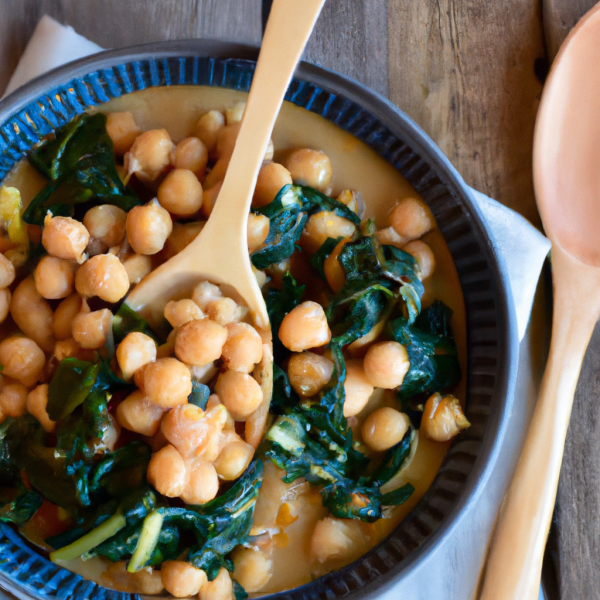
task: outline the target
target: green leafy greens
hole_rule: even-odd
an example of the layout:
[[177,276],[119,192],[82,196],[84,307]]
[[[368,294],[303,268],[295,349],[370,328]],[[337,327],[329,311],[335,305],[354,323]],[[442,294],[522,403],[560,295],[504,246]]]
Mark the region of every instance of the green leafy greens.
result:
[[84,113],[54,132],[54,137],[44,140],[28,153],[28,160],[39,172],[50,180],[49,185],[38,193],[24,212],[23,219],[28,223],[42,225],[48,209],[55,216],[73,216],[76,205],[84,203],[93,204],[113,204],[127,211],[140,203],[134,192],[125,186],[119,178],[114,162],[112,141],[106,131],[106,116],[100,113],[93,115]]

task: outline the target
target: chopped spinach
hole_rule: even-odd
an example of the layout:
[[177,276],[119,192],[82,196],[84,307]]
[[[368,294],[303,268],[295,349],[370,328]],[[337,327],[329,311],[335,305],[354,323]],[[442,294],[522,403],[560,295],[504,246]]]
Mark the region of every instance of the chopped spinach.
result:
[[194,380],[192,383],[192,391],[188,398],[188,403],[193,404],[203,409],[206,409],[207,404],[210,394],[210,389],[205,385]]
[[320,278],[326,281],[324,270],[324,263],[325,261],[333,251],[337,245],[343,238],[339,237],[334,239],[328,237],[318,250],[315,252],[310,261],[312,266],[316,271]]
[[163,342],[152,329],[145,319],[124,302],[121,305],[113,317],[113,333],[116,344],[120,343],[126,335],[132,332],[140,332],[145,334],[152,338],[158,344]]
[[140,203],[134,192],[125,186],[120,179],[114,163],[113,144],[106,130],[106,116],[100,113],[93,115],[83,114],[64,126],[56,130],[53,138],[44,140],[28,153],[29,162],[41,173],[50,180],[50,184],[36,195],[23,214],[23,219],[28,223],[42,226],[46,213],[49,209],[53,215],[73,216],[76,205],[84,203],[99,204],[112,204],[120,207],[127,211]]
[[391,337],[406,347],[410,362],[410,367],[398,392],[397,396],[403,408],[408,408],[408,403],[416,394],[428,394],[444,390],[457,384],[461,377],[461,370],[450,324],[451,310],[442,303],[438,300],[419,315],[412,326],[404,317],[400,317],[388,324],[388,330]]
[[0,509],[0,521],[21,525],[30,519],[37,511],[42,503],[42,498],[39,493],[33,490],[28,490],[21,486],[21,491],[17,497],[12,500],[8,500],[0,496],[0,504],[4,504]]
[[360,218],[352,211],[342,203],[321,193],[314,189],[306,186],[292,185],[286,185],[279,192],[273,201],[264,207],[258,208],[254,212],[268,217],[270,221],[269,232],[263,248],[253,253],[251,259],[254,266],[259,270],[287,259],[293,254],[309,216],[321,210],[331,211],[357,225],[360,225]]

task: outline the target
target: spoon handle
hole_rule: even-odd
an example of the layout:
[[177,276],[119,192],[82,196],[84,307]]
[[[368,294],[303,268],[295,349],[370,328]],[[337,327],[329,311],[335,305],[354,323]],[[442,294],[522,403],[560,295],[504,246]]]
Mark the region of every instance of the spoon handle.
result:
[[514,478],[506,496],[491,544],[480,600],[533,600],[538,598],[543,554],[554,507],[564,447],[574,394],[584,355],[592,332],[600,314],[600,269],[583,264],[555,243],[552,250],[553,283],[554,291],[553,329],[549,357],[532,421]]
[[231,239],[238,238],[246,244],[247,217],[253,194],[240,193],[241,190],[253,190],[281,105],[290,82],[325,0],[275,0],[271,9],[241,127],[219,196],[224,202],[217,200],[207,225],[222,232],[225,226],[232,232]]

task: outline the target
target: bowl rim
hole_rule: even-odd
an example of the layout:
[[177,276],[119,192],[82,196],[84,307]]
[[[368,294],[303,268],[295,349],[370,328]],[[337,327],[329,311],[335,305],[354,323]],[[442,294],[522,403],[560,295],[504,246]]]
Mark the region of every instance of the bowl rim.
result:
[[[516,312],[503,255],[469,187],[447,157],[426,133],[407,115],[385,97],[351,78],[323,67],[301,61],[294,74],[294,78],[312,83],[331,93],[342,94],[351,101],[366,109],[400,139],[407,139],[411,148],[432,163],[434,168],[444,176],[446,185],[456,195],[470,217],[470,221],[485,244],[482,250],[486,254],[490,267],[492,280],[496,282],[498,319],[506,325],[503,331],[499,326],[499,363],[497,380],[502,402],[498,414],[490,416],[478,456],[453,508],[434,532],[422,543],[387,573],[361,590],[361,597],[366,598],[375,596],[399,584],[451,536],[479,498],[494,469],[508,428],[508,418],[512,410],[518,367],[519,343]],[[255,61],[259,51],[258,46],[214,39],[183,39],[148,43],[103,51],[71,62],[38,76],[0,101],[0,127],[8,119],[51,88],[96,71],[139,60],[157,60],[181,57],[206,57]],[[309,586],[319,579],[286,591],[264,595],[273,600],[294,593],[300,593]],[[339,571],[350,569],[385,542],[386,538],[371,550]]]

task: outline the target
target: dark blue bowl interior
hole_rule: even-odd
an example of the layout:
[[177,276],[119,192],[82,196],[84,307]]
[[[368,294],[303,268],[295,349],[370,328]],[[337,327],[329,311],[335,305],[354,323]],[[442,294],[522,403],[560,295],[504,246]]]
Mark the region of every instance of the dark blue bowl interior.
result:
[[[467,380],[467,415],[473,426],[456,439],[434,483],[413,511],[390,536],[356,562],[294,590],[270,596],[277,599],[365,598],[396,584],[444,538],[467,513],[489,476],[510,410],[515,379],[518,344],[514,311],[503,265],[481,215],[462,179],[437,147],[406,115],[380,96],[345,77],[302,62],[286,95],[286,100],[318,114],[362,140],[397,169],[412,184],[430,206],[455,261],[464,294],[467,316],[468,361]],[[44,75],[0,102],[0,178],[4,177],[29,148],[45,135],[87,109],[122,95],[149,87],[176,85],[207,85],[249,91],[257,49],[234,44],[194,40],[145,45],[123,50],[110,51],[76,62]],[[108,590],[54,564],[31,548],[9,525],[0,524],[0,584],[15,593],[40,598],[126,599],[135,596]]]

